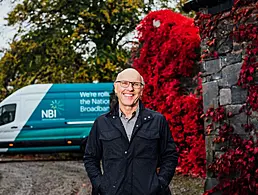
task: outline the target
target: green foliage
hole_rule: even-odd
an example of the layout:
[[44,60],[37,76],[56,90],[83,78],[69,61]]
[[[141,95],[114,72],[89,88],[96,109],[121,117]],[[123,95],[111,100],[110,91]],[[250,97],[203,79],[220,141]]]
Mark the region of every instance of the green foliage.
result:
[[173,11],[178,12],[186,16],[193,18],[195,16],[195,12],[192,11],[188,13],[184,12],[182,8],[184,4],[188,2],[190,0],[175,0],[176,4],[175,8],[173,8]]
[[[29,84],[38,83],[85,82],[90,82],[98,80],[99,82],[112,81],[120,70],[130,65],[129,59],[131,51],[125,48],[126,42],[125,36],[132,32],[139,23],[143,15],[147,13],[156,5],[156,1],[151,0],[147,1],[139,0],[104,0],[24,0],[18,4],[14,8],[8,15],[7,20],[9,26],[18,26],[19,30],[10,46],[0,61],[0,89],[3,93],[0,94],[0,100],[13,91],[6,90],[8,86],[13,86],[15,90]],[[169,5],[167,0],[160,0],[159,2],[161,7],[165,7]]]
[[[42,40],[34,39],[29,39],[23,38],[19,41],[15,41],[10,45],[11,49],[7,51],[3,57],[0,62],[0,66],[1,70],[0,74],[1,88],[6,90],[8,86],[14,86],[14,90],[29,84],[38,83],[47,83],[52,82],[56,83],[63,82],[73,82],[73,75],[78,67],[78,66],[82,66],[86,63],[81,60],[80,55],[75,52],[69,43],[64,37],[60,36],[50,38],[46,38]],[[84,79],[87,81],[87,78]]]
[[[129,33],[133,31],[140,20],[142,13],[149,9],[151,4],[144,4],[142,0],[120,0],[122,1],[110,0],[105,1],[99,0],[25,0],[16,6],[8,15],[7,20],[10,26],[15,25],[19,25],[19,30],[13,42],[0,61],[0,87],[1,91],[7,92],[7,86],[14,86],[14,90],[28,84],[37,83],[83,82],[101,81],[113,81],[117,72],[128,65],[128,60],[130,55],[130,51],[124,48],[124,37]],[[0,99],[7,95],[2,93]]]

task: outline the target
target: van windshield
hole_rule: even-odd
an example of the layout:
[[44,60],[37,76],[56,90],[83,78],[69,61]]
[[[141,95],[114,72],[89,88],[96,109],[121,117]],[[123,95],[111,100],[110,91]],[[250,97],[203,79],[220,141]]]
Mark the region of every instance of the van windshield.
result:
[[8,104],[10,105],[5,105],[1,107],[0,108],[0,125],[3,125],[11,122],[14,121],[15,117],[16,108],[16,104]]

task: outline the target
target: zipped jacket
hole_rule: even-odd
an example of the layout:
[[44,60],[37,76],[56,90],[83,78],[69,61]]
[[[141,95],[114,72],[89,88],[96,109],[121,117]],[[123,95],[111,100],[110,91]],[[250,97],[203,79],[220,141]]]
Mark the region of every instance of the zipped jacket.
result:
[[[88,138],[84,156],[84,165],[92,184],[92,195],[167,195],[171,194],[168,186],[174,174],[178,161],[178,153],[167,122],[164,116],[157,112],[145,108],[141,102],[139,106],[140,111],[133,130],[131,140],[129,141],[122,123],[119,116],[118,105],[108,113],[97,118],[94,123]],[[103,170],[100,167],[100,162],[102,162]]]

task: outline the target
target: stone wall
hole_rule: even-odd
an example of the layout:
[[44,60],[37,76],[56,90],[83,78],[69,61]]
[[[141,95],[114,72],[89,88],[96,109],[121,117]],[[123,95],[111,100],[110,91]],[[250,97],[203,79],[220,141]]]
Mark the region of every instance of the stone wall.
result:
[[[211,37],[215,37],[217,42],[213,47],[207,47],[207,41],[210,37],[202,40],[202,51],[212,50],[218,52],[218,57],[208,57],[203,60],[201,66],[202,71],[203,93],[204,114],[210,107],[217,108],[220,106],[224,106],[227,112],[232,112],[234,116],[228,120],[234,128],[234,133],[236,133],[243,137],[248,136],[241,124],[247,124],[249,120],[254,123],[257,127],[255,131],[257,132],[258,126],[258,114],[254,112],[249,118],[245,113],[239,113],[240,108],[245,105],[248,92],[237,85],[239,75],[245,55],[245,48],[248,43],[238,43],[229,35],[233,30],[233,23],[228,10],[228,12],[224,12],[216,27],[216,30],[211,35]],[[215,157],[222,154],[221,148],[222,144],[217,144],[213,142],[218,132],[214,125],[212,133],[206,135],[205,139],[206,143],[206,147],[207,165],[213,162]],[[205,190],[210,189],[217,184],[214,173],[208,171],[205,187]],[[256,23],[258,25],[257,19],[254,18],[244,22]],[[200,9],[204,12],[205,12],[205,9]],[[208,125],[206,122],[205,127]],[[212,16],[216,18],[216,15]],[[228,142],[223,144],[229,144]],[[214,194],[220,194],[219,192]]]

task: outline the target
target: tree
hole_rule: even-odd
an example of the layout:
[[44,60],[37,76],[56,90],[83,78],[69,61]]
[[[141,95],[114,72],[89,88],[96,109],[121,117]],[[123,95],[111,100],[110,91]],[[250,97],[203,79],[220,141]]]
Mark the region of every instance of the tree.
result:
[[96,80],[101,81],[112,81],[117,72],[129,65],[127,64],[131,52],[124,47],[127,43],[123,38],[129,33],[133,31],[140,20],[142,14],[150,9],[151,2],[145,5],[142,0],[120,0],[122,1],[110,0],[104,1],[98,0],[25,0],[21,3],[17,4],[7,17],[8,25],[19,25],[19,31],[4,56],[0,61],[0,87],[6,92],[9,85],[14,86],[14,90],[23,86],[34,83],[65,82],[91,82]]
[[189,17],[193,18],[195,16],[195,12],[192,11],[188,13],[184,12],[183,8],[184,4],[188,2],[190,0],[175,0],[176,4],[176,5],[173,9],[173,11],[177,12]]

